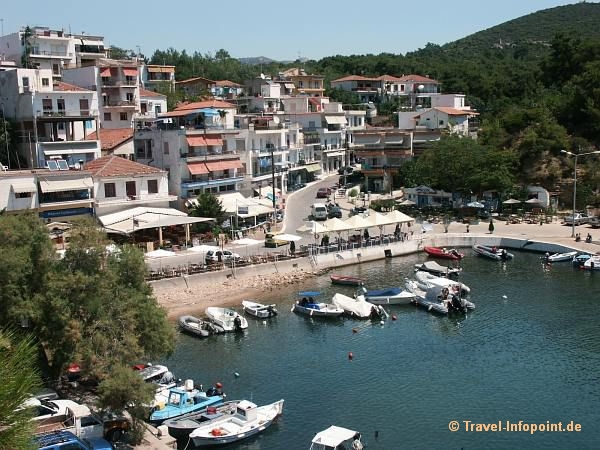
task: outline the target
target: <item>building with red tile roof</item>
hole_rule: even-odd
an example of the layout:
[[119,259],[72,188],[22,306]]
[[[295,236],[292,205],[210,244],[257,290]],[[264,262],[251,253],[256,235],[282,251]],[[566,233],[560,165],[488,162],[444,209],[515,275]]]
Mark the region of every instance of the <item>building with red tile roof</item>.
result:
[[120,128],[110,129],[102,128],[95,132],[91,133],[86,136],[86,140],[99,140],[101,144],[101,151],[103,156],[110,155],[124,155],[130,158],[132,158],[134,154],[133,137],[133,128]]

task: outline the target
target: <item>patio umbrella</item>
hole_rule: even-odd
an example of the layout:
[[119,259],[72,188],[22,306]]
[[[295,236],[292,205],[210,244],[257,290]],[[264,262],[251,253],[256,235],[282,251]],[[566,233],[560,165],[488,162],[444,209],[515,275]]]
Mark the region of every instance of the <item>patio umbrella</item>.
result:
[[330,230],[323,225],[315,221],[308,221],[303,225],[295,231],[299,233],[310,234],[320,234],[329,232]]
[[329,230],[338,232],[350,230],[353,227],[349,227],[346,223],[346,222],[338,218],[331,218],[324,222],[324,224]]
[[363,216],[359,215],[355,215],[343,221],[345,222],[345,223],[348,227],[348,229],[359,229],[368,228],[372,226]]
[[524,202],[527,204],[534,205],[539,204],[537,205],[541,204],[541,201],[539,199],[535,198],[532,198]]
[[392,223],[408,223],[413,222],[416,220],[415,219],[397,210],[387,213],[386,216],[390,218],[391,221],[392,219]]
[[302,239],[302,237],[297,235],[291,234],[278,234],[273,236],[273,239],[282,241],[291,242],[298,241]]
[[248,238],[242,238],[237,240],[231,241],[231,245],[235,247],[238,246],[242,246],[246,247],[246,257],[247,255],[248,257],[249,253],[248,247],[257,245],[265,243],[263,242],[265,241]]
[[159,258],[175,256],[175,252],[162,249],[158,249],[150,252],[147,252],[145,255],[146,258]]
[[484,208],[485,206],[485,205],[479,202],[475,201],[473,202],[468,202],[466,206],[470,208]]
[[510,198],[502,202],[503,204],[508,205],[519,204],[522,202],[516,199]]
[[413,206],[417,204],[415,202],[408,199],[406,199],[399,203],[398,204],[402,206]]

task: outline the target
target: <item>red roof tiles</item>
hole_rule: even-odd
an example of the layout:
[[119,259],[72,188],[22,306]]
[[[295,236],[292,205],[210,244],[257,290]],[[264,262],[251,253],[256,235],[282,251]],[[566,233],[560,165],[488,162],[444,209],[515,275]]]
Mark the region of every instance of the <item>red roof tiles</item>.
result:
[[111,150],[129,140],[133,139],[133,129],[129,128],[107,129],[103,128],[86,136],[85,140],[100,140],[102,150]]
[[93,176],[102,177],[113,177],[139,175],[147,174],[162,173],[160,169],[129,160],[119,156],[111,155],[96,159],[85,164],[84,169],[91,172]]

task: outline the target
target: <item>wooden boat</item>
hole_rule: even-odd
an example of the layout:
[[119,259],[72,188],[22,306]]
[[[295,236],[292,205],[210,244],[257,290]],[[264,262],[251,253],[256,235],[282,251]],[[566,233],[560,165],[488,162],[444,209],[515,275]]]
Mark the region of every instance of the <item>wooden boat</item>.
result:
[[429,256],[442,259],[459,260],[463,258],[464,254],[459,252],[455,249],[449,249],[444,248],[436,247],[425,246],[423,249]]
[[415,264],[415,271],[423,271],[431,273],[440,276],[447,277],[458,276],[462,269],[447,266],[443,266],[438,263],[434,261],[426,261],[422,263]]
[[577,251],[570,251],[572,252],[556,253],[555,253],[546,257],[547,262],[552,262],[550,263],[559,262],[572,261],[575,256],[580,252]]
[[224,416],[201,425],[189,434],[189,438],[195,447],[215,446],[228,444],[242,440],[259,433],[263,431],[271,425],[283,411],[284,399],[279,400],[279,401],[266,405],[260,407],[250,401],[244,400],[238,403],[234,414]]
[[492,259],[499,261],[506,261],[514,258],[513,254],[508,252],[504,249],[493,246],[491,247],[478,244],[474,244],[473,249],[476,254]]
[[255,317],[264,319],[276,316],[278,314],[275,304],[267,305],[248,300],[244,300],[242,303],[243,308],[245,312]]
[[364,280],[358,277],[353,276],[343,275],[332,274],[330,277],[332,284],[344,285],[353,286],[359,286],[364,284]]
[[209,307],[204,311],[209,320],[220,327],[226,332],[245,330],[248,326],[246,318],[242,316],[235,311],[231,309],[219,307]]
[[196,317],[189,315],[184,315],[179,317],[178,321],[180,329],[185,332],[192,335],[199,337],[207,337],[212,334],[218,334],[224,332],[223,328],[209,321],[200,319]]
[[344,313],[344,310],[332,304],[327,303],[323,303],[316,301],[316,297],[320,295],[320,292],[310,291],[304,291],[297,294],[302,298],[293,305],[291,311],[313,317],[322,317],[326,318],[339,317]]
[[316,434],[311,442],[310,450],[335,450],[350,449],[361,450],[365,447],[361,440],[361,433],[346,428],[335,426],[330,426],[330,427]]
[[167,426],[169,435],[179,441],[187,442],[189,438],[190,433],[201,425],[205,425],[209,422],[227,415],[231,415],[235,413],[238,404],[241,400],[235,400],[216,405],[210,406],[196,412],[183,415],[177,418],[167,420],[162,424]]
[[222,403],[223,401],[223,395],[220,391],[216,392],[210,390],[206,392],[194,387],[193,380],[186,380],[183,386],[169,389],[169,393],[166,402],[153,407],[149,417],[149,421],[154,424],[161,424],[164,420],[175,418],[190,413],[202,410],[206,407]]

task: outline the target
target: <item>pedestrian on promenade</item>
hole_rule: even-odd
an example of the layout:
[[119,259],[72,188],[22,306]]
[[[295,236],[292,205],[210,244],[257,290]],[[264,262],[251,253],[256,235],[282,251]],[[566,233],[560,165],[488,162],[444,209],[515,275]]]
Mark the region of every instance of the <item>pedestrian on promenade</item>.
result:
[[493,234],[494,230],[494,228],[493,219],[490,219],[489,227],[488,227],[490,235],[491,234]]

